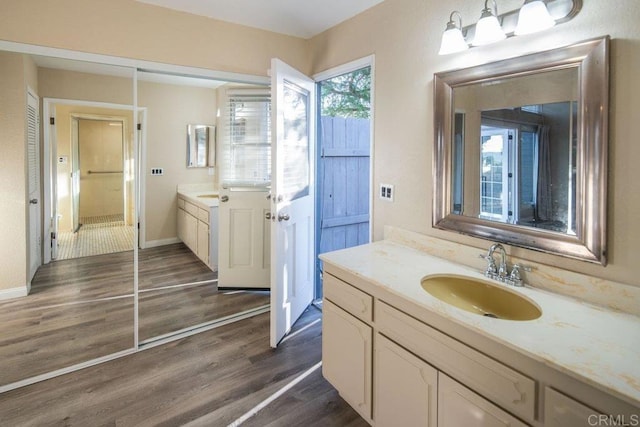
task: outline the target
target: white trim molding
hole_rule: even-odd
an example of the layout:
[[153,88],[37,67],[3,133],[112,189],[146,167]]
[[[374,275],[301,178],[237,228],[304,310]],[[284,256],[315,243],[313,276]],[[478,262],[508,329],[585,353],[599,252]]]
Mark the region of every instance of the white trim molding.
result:
[[[313,75],[312,78],[317,82],[329,79],[337,76],[355,71],[366,67],[371,66],[373,72],[373,68],[375,61],[375,55],[372,54],[368,56],[360,58],[338,66],[322,71]],[[372,88],[373,86],[373,78],[372,80]]]
[[0,300],[5,300],[23,297],[27,296],[30,288],[30,284],[26,284],[28,285],[21,286],[5,289],[0,289]]
[[182,242],[179,238],[175,237],[176,238],[171,238],[155,240],[148,241],[144,243],[145,248],[150,248],[168,245]]

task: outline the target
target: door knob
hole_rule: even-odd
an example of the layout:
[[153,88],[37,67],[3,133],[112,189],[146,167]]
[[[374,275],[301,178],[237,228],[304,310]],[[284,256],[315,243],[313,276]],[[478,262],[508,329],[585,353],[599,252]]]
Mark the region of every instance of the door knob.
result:
[[266,212],[265,215],[265,219],[270,220],[272,218],[272,214],[270,212]]
[[284,220],[284,221],[288,221],[290,218],[291,217],[287,214],[279,214],[278,217],[278,221],[280,222]]
[[224,196],[220,197],[220,201],[223,202],[228,202],[229,198],[227,195],[222,195]]
[[31,204],[37,204],[38,202],[38,200],[34,198],[35,199],[30,199],[29,202]]

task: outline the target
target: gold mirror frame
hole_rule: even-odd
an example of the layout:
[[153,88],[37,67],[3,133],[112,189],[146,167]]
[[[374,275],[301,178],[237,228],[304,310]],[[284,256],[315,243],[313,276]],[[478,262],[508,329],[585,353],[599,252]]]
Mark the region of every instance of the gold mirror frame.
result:
[[[607,191],[609,83],[609,36],[564,47],[463,69],[436,73],[434,77],[434,127],[435,131],[433,165],[433,227],[521,247],[605,265],[607,261],[606,231]],[[579,77],[576,203],[576,235],[570,235],[518,225],[500,223],[474,217],[467,217],[452,213],[452,151],[454,116],[453,89],[460,86],[517,76],[523,76],[572,67],[577,68]]]

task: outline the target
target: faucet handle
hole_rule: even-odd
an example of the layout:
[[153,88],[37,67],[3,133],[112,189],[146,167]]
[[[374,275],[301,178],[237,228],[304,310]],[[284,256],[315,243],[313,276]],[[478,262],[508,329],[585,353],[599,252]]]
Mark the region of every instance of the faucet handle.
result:
[[521,275],[520,270],[523,270],[529,272],[532,270],[532,267],[527,266],[515,263],[512,267],[511,272],[509,276],[509,281],[512,285],[517,286],[523,286],[524,282]]
[[479,257],[486,260],[487,261],[487,265],[486,269],[484,273],[486,277],[492,277],[496,275],[498,270],[493,257],[489,255],[481,254],[479,254]]

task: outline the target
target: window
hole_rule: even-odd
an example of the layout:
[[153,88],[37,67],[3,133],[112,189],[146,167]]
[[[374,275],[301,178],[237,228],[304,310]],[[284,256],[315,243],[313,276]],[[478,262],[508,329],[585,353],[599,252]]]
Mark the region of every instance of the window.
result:
[[269,185],[271,180],[271,102],[268,90],[235,90],[229,89],[227,93],[228,98],[225,111],[225,131],[223,161],[223,175],[222,180],[223,186],[260,186]]

